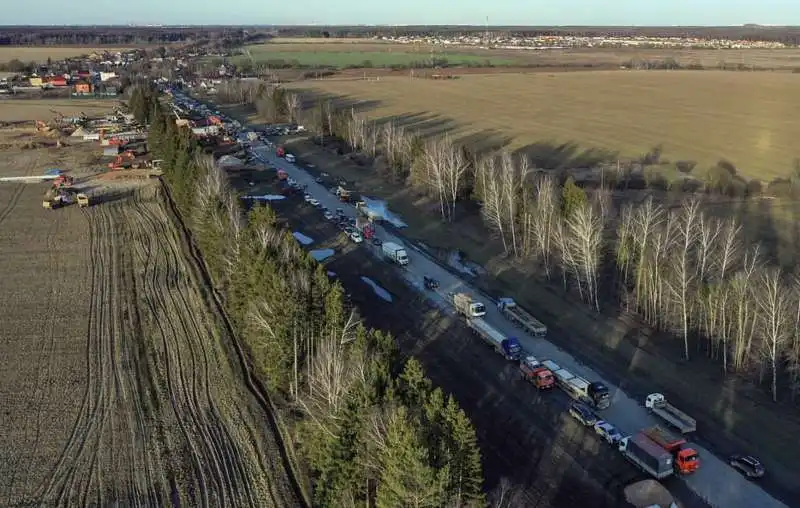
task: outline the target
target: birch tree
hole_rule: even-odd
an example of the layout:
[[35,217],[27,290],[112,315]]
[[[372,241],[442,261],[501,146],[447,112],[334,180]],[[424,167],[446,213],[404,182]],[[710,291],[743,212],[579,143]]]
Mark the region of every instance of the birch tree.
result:
[[551,274],[554,228],[557,218],[558,205],[556,187],[552,177],[546,175],[537,179],[535,186],[535,203],[533,213],[533,222],[532,226],[537,255],[541,261],[546,277],[550,278]]
[[292,93],[287,93],[285,96],[286,108],[290,123],[297,123],[297,120],[300,107],[300,98],[298,94]]
[[699,207],[699,201],[691,200],[684,203],[680,217],[676,222],[676,251],[670,260],[671,276],[668,284],[674,301],[678,309],[681,332],[684,344],[684,359],[689,360],[689,345],[688,345],[691,298],[690,292],[695,284],[697,273],[693,261],[695,246],[698,236],[698,224],[700,216]]
[[500,185],[496,163],[496,158],[491,156],[483,158],[479,161],[476,171],[476,176],[480,187],[483,200],[481,211],[483,218],[490,230],[498,234],[503,244],[504,250],[507,254],[509,251],[505,236],[505,230],[503,216],[503,212],[505,208],[503,202],[503,194]]
[[567,236],[566,240],[570,251],[569,259],[574,265],[577,277],[583,280],[583,284],[586,290],[584,297],[586,302],[591,304],[596,311],[600,311],[598,293],[598,272],[602,250],[604,223],[601,210],[589,203],[587,203],[574,210],[566,220]]
[[757,244],[745,254],[741,270],[735,275],[731,285],[732,291],[733,335],[732,351],[733,355],[733,368],[738,371],[743,370],[746,364],[751,358],[752,347],[755,328],[759,320],[759,307],[755,300],[758,296],[757,287],[757,275],[762,265],[759,246]]
[[790,325],[792,321],[788,289],[783,282],[781,272],[777,269],[771,268],[761,272],[759,279],[758,304],[761,312],[762,336],[760,351],[764,359],[769,365],[771,373],[771,390],[773,402],[777,402],[777,388],[778,366],[783,356],[785,347],[790,337]]

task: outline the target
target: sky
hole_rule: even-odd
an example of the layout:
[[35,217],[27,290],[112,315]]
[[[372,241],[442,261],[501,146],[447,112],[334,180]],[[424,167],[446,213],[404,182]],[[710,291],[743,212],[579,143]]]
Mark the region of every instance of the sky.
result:
[[10,1],[3,8],[0,23],[4,25],[167,24],[390,24],[461,24],[484,25],[488,16],[490,25],[737,25],[748,23],[780,25],[800,25],[800,1],[796,0],[464,0],[231,0],[137,0],[133,2],[113,0],[74,1],[54,0]]

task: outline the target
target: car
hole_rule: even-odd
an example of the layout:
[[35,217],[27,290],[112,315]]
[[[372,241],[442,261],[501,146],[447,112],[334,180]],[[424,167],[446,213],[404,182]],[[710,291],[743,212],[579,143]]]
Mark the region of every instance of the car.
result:
[[310,202],[313,198],[310,194],[304,194],[304,199],[306,202]]
[[438,288],[439,286],[439,282],[435,279],[427,276],[423,276],[424,284],[425,289],[433,290]]
[[363,242],[363,237],[360,232],[361,231],[355,230],[351,232],[349,236],[352,241],[358,244]]
[[382,241],[380,238],[374,237],[372,240],[373,245],[380,247],[382,245]]
[[336,215],[340,217],[344,217],[345,215],[343,208],[336,208]]
[[329,211],[325,211],[324,214],[325,219],[330,220],[334,219],[334,214],[328,210]]
[[317,207],[321,206],[321,204],[319,201],[319,200],[313,198],[307,201],[307,202],[313,206]]
[[571,415],[585,426],[589,427],[594,425],[599,419],[595,413],[586,405],[579,403],[574,403],[570,405],[569,413]]
[[319,184],[323,183],[323,179],[321,177],[317,177],[316,179],[315,177],[315,182]]
[[623,439],[622,434],[611,424],[603,420],[599,420],[594,424],[594,428],[595,432],[607,442],[613,445],[617,443]]
[[737,470],[748,478],[760,478],[764,476],[765,472],[765,468],[757,458],[748,455],[734,454],[729,459],[729,465],[733,468]]

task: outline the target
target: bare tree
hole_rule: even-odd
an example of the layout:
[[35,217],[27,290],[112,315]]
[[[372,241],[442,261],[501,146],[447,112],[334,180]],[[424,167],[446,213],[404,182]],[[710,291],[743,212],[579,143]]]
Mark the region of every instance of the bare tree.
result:
[[297,123],[298,114],[300,109],[301,103],[299,95],[294,93],[286,93],[285,98],[286,108],[290,123]]
[[635,232],[632,237],[635,241],[636,259],[635,266],[636,272],[635,293],[637,308],[643,308],[643,299],[646,295],[645,284],[647,278],[653,266],[648,266],[648,262],[652,249],[652,238],[656,233],[663,219],[664,213],[663,208],[655,204],[652,197],[648,197],[644,204],[636,208],[634,217]]
[[456,207],[459,195],[463,189],[465,182],[465,177],[469,171],[470,167],[470,162],[463,148],[453,146],[448,137],[446,141],[451,147],[448,154],[446,169],[446,180],[445,185],[449,207],[447,220],[451,221],[455,219]]
[[537,254],[540,259],[546,275],[549,280],[551,273],[551,265],[553,232],[557,219],[557,208],[558,210],[556,187],[552,177],[546,175],[538,178],[535,185],[535,193],[536,199],[533,214],[533,221],[532,228],[536,246]]
[[504,209],[503,202],[503,195],[501,188],[495,157],[487,156],[480,160],[476,168],[476,176],[479,183],[483,199],[483,205],[481,211],[483,217],[489,228],[499,235],[504,247],[504,251],[508,253],[508,247],[505,236],[503,214]]
[[699,202],[695,200],[690,200],[683,203],[680,217],[676,222],[676,250],[670,260],[671,276],[668,283],[674,302],[678,308],[681,331],[684,343],[684,358],[689,360],[689,347],[688,343],[689,331],[689,323],[691,300],[691,292],[696,281],[697,271],[694,265],[695,244],[698,238],[698,228],[700,217]]
[[424,168],[425,180],[438,197],[440,205],[440,212],[443,220],[450,221],[454,219],[458,196],[464,183],[464,178],[470,166],[462,148],[453,146],[448,136],[444,136],[428,142],[424,152]]
[[504,220],[511,235],[511,244],[515,257],[519,256],[519,244],[517,236],[517,224],[519,220],[519,213],[521,192],[524,181],[527,179],[530,169],[528,159],[524,156],[520,157],[517,165],[512,157],[508,152],[504,152],[501,158],[501,176],[503,200],[505,207]]
[[587,203],[575,209],[566,222],[567,235],[566,240],[566,248],[571,251],[569,258],[574,265],[577,278],[582,279],[587,293],[583,296],[585,301],[593,306],[599,312],[598,283],[598,272],[603,243],[604,221],[600,207]]
[[523,490],[520,486],[516,485],[506,477],[502,477],[495,488],[489,493],[488,500],[492,508],[517,508],[525,505],[523,497]]
[[755,328],[759,320],[759,307],[755,300],[758,296],[757,285],[757,275],[762,266],[759,247],[757,243],[752,249],[746,253],[742,264],[742,269],[735,275],[731,285],[732,290],[733,334],[733,368],[738,371],[742,370],[751,358],[752,347]]
[[788,287],[783,282],[781,272],[777,269],[773,268],[762,271],[759,278],[759,290],[757,302],[761,311],[762,332],[763,336],[760,349],[764,359],[769,364],[772,376],[771,385],[772,401],[777,402],[777,386],[778,366],[784,354],[785,349],[791,335],[790,326],[792,320]]

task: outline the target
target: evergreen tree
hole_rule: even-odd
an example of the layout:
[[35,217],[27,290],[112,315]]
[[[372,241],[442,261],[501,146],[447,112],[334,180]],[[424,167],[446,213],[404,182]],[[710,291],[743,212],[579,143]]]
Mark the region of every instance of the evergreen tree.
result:
[[449,492],[450,498],[456,501],[458,506],[485,506],[485,497],[483,491],[483,473],[480,452],[477,442],[477,437],[473,426],[464,412],[459,407],[454,398],[449,396],[444,412],[444,419],[447,425],[451,449]]
[[587,204],[588,200],[585,191],[576,185],[574,180],[571,176],[567,178],[562,190],[562,214],[565,219],[571,217],[574,212]]
[[399,390],[403,403],[409,407],[414,408],[421,408],[426,400],[431,387],[431,383],[424,375],[423,369],[419,361],[412,357],[408,359],[399,380]]

